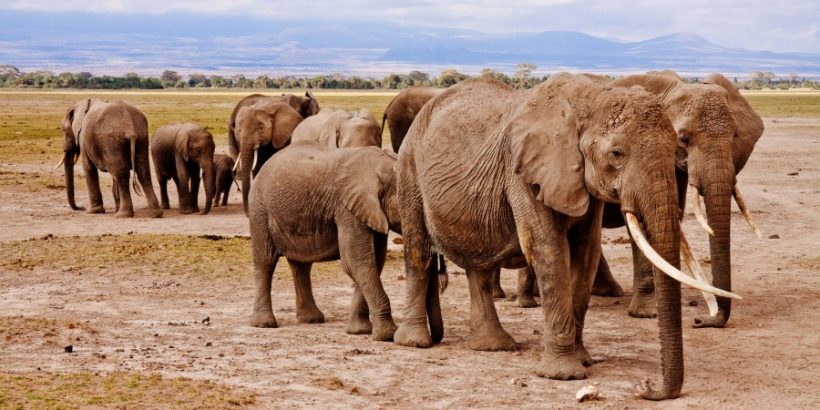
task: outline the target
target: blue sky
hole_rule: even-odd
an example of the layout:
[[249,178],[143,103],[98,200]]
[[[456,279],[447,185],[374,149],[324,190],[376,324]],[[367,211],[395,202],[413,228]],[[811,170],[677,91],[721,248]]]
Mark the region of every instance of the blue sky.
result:
[[763,50],[820,53],[820,1],[777,2],[756,0],[729,1],[689,0],[630,1],[612,0],[577,1],[573,0],[541,0],[415,1],[320,0],[314,1],[214,0],[6,0],[0,3],[0,13],[7,10],[59,13],[64,11],[125,14],[133,13],[176,14],[190,18],[198,13],[239,17],[247,15],[285,21],[308,21],[315,19],[325,22],[373,22],[469,29],[492,33],[521,32],[537,32],[553,30],[579,31],[597,36],[633,41],[679,32],[696,33],[721,46]]

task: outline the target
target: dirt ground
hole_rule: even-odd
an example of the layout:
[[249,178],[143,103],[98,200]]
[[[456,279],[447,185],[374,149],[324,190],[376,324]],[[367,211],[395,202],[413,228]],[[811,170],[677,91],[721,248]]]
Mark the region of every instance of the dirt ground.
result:
[[[132,234],[147,241],[159,234],[247,236],[248,228],[237,191],[232,191],[229,208],[215,208],[210,216],[180,215],[173,209],[160,219],[148,219],[144,208],[130,221],[69,210],[63,189],[39,185],[37,178],[60,182],[62,170],[52,171],[50,163],[16,164],[0,159],[2,198],[0,202],[0,247],[5,248],[0,273],[0,374],[139,372],[212,381],[256,395],[244,405],[262,407],[418,407],[441,408],[488,407],[567,408],[818,408],[820,401],[820,118],[765,118],[766,131],[738,182],[765,238],[757,240],[736,210],[733,219],[733,283],[742,300],[735,303],[728,329],[691,329],[693,318],[706,312],[698,292],[684,287],[683,309],[686,377],[681,398],[656,404],[634,398],[634,384],[647,377],[660,381],[659,346],[655,320],[629,318],[626,313],[631,290],[631,260],[625,230],[605,231],[605,252],[627,295],[620,298],[593,298],[586,323],[585,342],[592,354],[606,360],[590,368],[588,380],[563,382],[539,378],[533,373],[541,352],[542,312],[538,309],[520,309],[510,300],[496,301],[501,322],[520,345],[519,351],[486,353],[466,349],[469,310],[467,280],[457,267],[451,267],[450,287],[442,298],[446,331],[443,343],[430,349],[412,349],[343,333],[352,288],[336,263],[323,264],[314,281],[316,299],[326,318],[325,325],[296,324],[293,287],[281,262],[272,292],[279,329],[258,329],[247,326],[252,300],[252,270],[248,250],[222,256],[219,269],[235,264],[237,274],[221,277],[185,272],[186,256],[167,271],[141,253],[111,265],[89,266],[91,256],[70,258],[72,240],[62,240],[59,253],[47,242],[76,235],[100,239],[93,253],[113,252],[121,235]],[[402,259],[399,246],[393,245],[383,277],[397,321],[401,320],[403,305]],[[705,266],[709,266],[707,237],[689,213],[685,221],[686,234]],[[575,391],[591,383],[601,391],[600,400],[578,404],[574,399]],[[503,287],[511,294],[515,286],[513,272],[503,273]],[[78,184],[78,203],[86,204],[85,184]],[[103,190],[109,211],[113,202],[108,188]],[[190,250],[191,266],[197,265],[198,251]],[[47,330],[37,323],[50,323],[58,329]],[[145,206],[144,198],[135,198],[138,209]],[[73,345],[73,353],[64,353],[65,345]],[[2,331],[4,322],[16,331]],[[29,259],[47,262],[30,265]]]

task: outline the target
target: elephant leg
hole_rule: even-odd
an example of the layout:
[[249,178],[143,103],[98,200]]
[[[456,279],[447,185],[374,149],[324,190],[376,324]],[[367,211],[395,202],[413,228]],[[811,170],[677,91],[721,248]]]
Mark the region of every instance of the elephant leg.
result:
[[122,169],[112,169],[111,172],[114,177],[114,183],[118,186],[117,189],[119,193],[119,205],[117,206],[118,210],[115,216],[118,218],[130,218],[134,216],[133,206],[129,184],[130,180],[130,170],[126,168]]
[[190,171],[191,183],[190,199],[191,209],[194,212],[200,212],[198,205],[199,190],[200,182],[201,178],[199,174],[199,168]]
[[312,263],[301,263],[288,259],[292,274],[295,288],[296,302],[296,310],[297,322],[302,323],[324,323],[324,316],[317,306],[313,294],[310,274]]
[[228,185],[228,186],[224,191],[222,198],[222,206],[227,206],[228,204],[228,198],[230,190],[230,185]]
[[[429,326],[431,333],[431,339],[433,343],[439,343],[443,338],[443,319],[441,314],[439,284],[440,275],[447,275],[446,268],[443,255],[439,255],[433,254],[428,265],[428,278],[427,293],[425,301],[428,318]],[[438,259],[438,265],[436,262]]]
[[637,318],[657,318],[657,303],[655,297],[655,291],[653,265],[649,261],[637,247],[633,240],[632,243],[633,267],[633,293],[628,310],[628,315]]
[[345,332],[349,334],[372,334],[372,324],[370,320],[370,312],[362,291],[358,285],[354,285],[354,293],[351,302],[348,323],[346,327]]
[[537,307],[538,305],[533,296],[535,285],[535,274],[528,268],[522,268],[518,270],[517,304],[519,307],[526,308],[530,308]]
[[470,333],[467,339],[469,349],[485,351],[513,350],[516,345],[515,341],[503,328],[498,318],[493,299],[492,282],[495,274],[501,268],[492,268],[484,270],[467,269],[466,273],[469,285],[471,305],[470,310]]
[[87,157],[88,156],[83,155],[83,165],[89,197],[89,206],[87,212],[92,214],[105,213],[105,209],[103,203],[103,199],[99,181],[99,172],[96,166],[95,167]]
[[180,214],[189,214],[193,212],[191,209],[191,195],[189,187],[190,179],[187,169],[184,163],[178,157],[177,162],[177,177],[175,181],[177,185]]
[[115,201],[115,213],[119,211],[120,205],[120,199],[118,187],[118,184],[115,178],[111,178],[113,179],[112,184],[112,195]]
[[609,264],[602,252],[601,255],[596,274],[593,282],[592,295],[608,297],[618,297],[623,296],[624,293],[622,288],[618,283],[613,276]]
[[575,324],[575,354],[583,365],[589,366],[598,361],[589,354],[583,342],[583,333],[585,318],[591,295],[592,286],[599,262],[602,258],[600,239],[601,224],[599,216],[586,219],[570,231],[568,236],[571,249],[570,271],[571,277],[573,316]]
[[146,135],[146,138],[136,140],[136,151],[134,157],[137,164],[134,172],[148,203],[149,211],[149,217],[154,218],[162,217],[162,209],[154,191],[151,179],[151,175],[149,155],[148,139]]
[[276,253],[274,246],[267,232],[267,221],[252,220],[250,224],[252,243],[253,262],[255,271],[255,297],[252,314],[250,320],[250,325],[254,327],[267,328],[277,328],[278,324],[272,310],[271,295],[271,289],[273,274],[279,257]]
[[161,208],[164,210],[170,209],[170,204],[168,194],[167,185],[169,178],[159,176],[158,180],[160,188],[161,200]]
[[492,279],[492,294],[494,299],[502,299],[507,297],[500,283],[500,275],[501,271],[500,268],[493,272],[491,277]]

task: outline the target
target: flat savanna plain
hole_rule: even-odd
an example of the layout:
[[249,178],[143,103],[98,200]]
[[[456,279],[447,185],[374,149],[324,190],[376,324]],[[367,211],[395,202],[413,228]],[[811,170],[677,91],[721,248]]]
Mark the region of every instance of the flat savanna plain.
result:
[[[735,209],[732,241],[734,290],[745,298],[735,304],[728,329],[691,329],[692,318],[706,313],[698,292],[683,288],[686,380],[681,398],[658,404],[633,398],[633,385],[645,377],[659,380],[660,371],[656,321],[629,318],[626,313],[631,291],[631,257],[625,229],[604,231],[604,251],[627,294],[619,298],[593,298],[586,322],[585,341],[592,354],[606,360],[590,368],[588,380],[563,382],[539,378],[533,373],[541,352],[542,309],[519,309],[511,299],[496,302],[503,325],[520,344],[517,352],[477,352],[466,349],[469,309],[467,282],[458,266],[451,266],[450,287],[442,297],[446,331],[443,343],[430,349],[410,349],[343,333],[352,287],[336,262],[313,265],[314,291],[327,323],[316,326],[295,323],[294,292],[285,262],[278,265],[273,300],[280,329],[257,329],[246,326],[254,288],[247,224],[235,189],[227,208],[215,208],[209,216],[179,215],[174,208],[161,219],[146,219],[144,198],[136,198],[137,216],[129,221],[71,211],[66,204],[62,170],[51,170],[61,155],[60,119],[75,100],[91,97],[128,101],[147,114],[151,131],[170,121],[195,121],[212,129],[220,152],[226,151],[226,127],[230,110],[248,91],[72,92],[0,91],[0,380],[0,407],[268,408],[275,406],[393,407],[816,408],[820,405],[817,382],[820,366],[820,115],[820,93],[768,92],[746,94],[765,121],[766,131],[738,180],[765,238],[757,241]],[[352,110],[367,107],[379,118],[393,94],[380,92],[315,92],[322,106]],[[402,252],[392,243],[382,277],[398,322],[403,309]],[[708,267],[708,240],[688,212],[684,222],[687,235],[704,267]],[[593,383],[601,390],[601,400],[577,405],[574,391]],[[87,203],[81,167],[77,167],[79,204]],[[505,271],[501,282],[509,294],[515,289],[514,273]],[[102,189],[109,212],[113,203],[109,189]],[[110,177],[100,179],[110,188]]]

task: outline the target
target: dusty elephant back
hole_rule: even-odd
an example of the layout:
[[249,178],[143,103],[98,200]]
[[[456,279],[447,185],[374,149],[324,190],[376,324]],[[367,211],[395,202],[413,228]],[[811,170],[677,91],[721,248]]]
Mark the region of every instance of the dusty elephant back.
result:
[[386,122],[390,131],[391,142],[395,153],[400,148],[413,121],[426,103],[443,92],[443,90],[422,86],[416,86],[405,89],[392,99],[386,108],[382,120],[382,129]]

